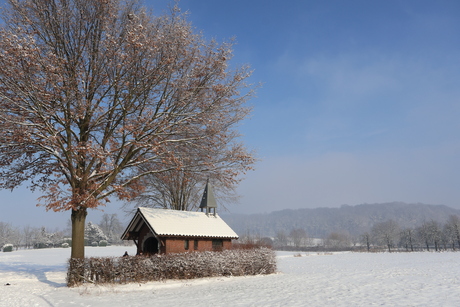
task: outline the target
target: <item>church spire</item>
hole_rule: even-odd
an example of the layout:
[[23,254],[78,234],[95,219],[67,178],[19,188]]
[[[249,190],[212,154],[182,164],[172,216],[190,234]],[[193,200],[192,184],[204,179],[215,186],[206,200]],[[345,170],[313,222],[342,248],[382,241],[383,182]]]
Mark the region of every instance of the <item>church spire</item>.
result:
[[213,215],[216,215],[217,202],[216,202],[212,188],[213,187],[209,184],[209,180],[207,180],[207,181],[203,195],[200,206],[201,210],[202,213],[204,208],[205,210],[206,208],[206,214],[210,214],[212,209],[213,211]]

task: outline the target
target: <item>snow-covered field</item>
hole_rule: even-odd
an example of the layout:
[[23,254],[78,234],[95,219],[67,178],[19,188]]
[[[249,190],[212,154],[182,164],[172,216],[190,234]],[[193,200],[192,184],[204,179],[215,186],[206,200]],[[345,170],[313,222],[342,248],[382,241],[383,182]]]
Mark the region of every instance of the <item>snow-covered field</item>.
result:
[[[302,257],[295,257],[293,252],[278,252],[278,273],[273,275],[226,278],[214,278],[106,286],[96,286],[90,285],[71,289],[65,286],[66,264],[70,249],[44,249],[42,250],[24,250],[7,253],[0,252],[0,306],[192,306],[377,306],[460,306],[460,253],[451,252],[437,253],[337,253],[331,254],[301,253]],[[121,256],[126,249],[131,255],[135,252],[133,247],[91,247],[86,250],[87,256]]]

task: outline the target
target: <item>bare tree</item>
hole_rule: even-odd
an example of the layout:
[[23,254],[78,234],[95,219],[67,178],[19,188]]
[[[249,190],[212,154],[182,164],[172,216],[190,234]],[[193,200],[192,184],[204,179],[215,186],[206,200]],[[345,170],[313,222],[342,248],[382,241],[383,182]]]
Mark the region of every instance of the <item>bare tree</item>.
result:
[[30,225],[26,225],[22,227],[22,232],[24,236],[24,247],[27,249],[33,247],[32,237],[33,233],[33,229]]
[[19,227],[14,227],[11,229],[10,238],[10,243],[12,243],[15,249],[18,250],[19,246],[20,248],[24,241],[24,236],[21,231]]
[[198,183],[202,177],[186,171],[182,171],[172,170],[165,173],[146,176],[142,179],[145,186],[145,191],[137,197],[135,199],[138,206],[165,208],[177,210],[189,211],[195,208],[199,205],[200,195],[200,191],[198,188]]
[[406,248],[406,250],[407,252],[410,248],[410,251],[414,251],[414,230],[410,228],[406,228],[400,231],[400,244]]
[[289,234],[289,237],[293,243],[296,248],[301,247],[299,246],[305,245],[307,238],[308,237],[306,231],[302,228],[295,228],[291,230]]
[[426,246],[427,251],[429,251],[430,241],[430,237],[428,227],[428,225],[425,221],[423,224],[416,228],[416,230],[417,236],[419,241]]
[[376,243],[379,244],[386,245],[390,253],[391,251],[391,247],[393,247],[398,237],[399,231],[399,226],[394,220],[389,220],[384,222],[378,223],[373,226],[371,230],[372,236]]
[[326,247],[335,248],[341,248],[350,247],[351,243],[351,241],[350,237],[348,233],[340,232],[342,233],[336,232],[332,232],[326,237],[325,241],[325,245]]
[[12,240],[13,231],[13,228],[11,224],[10,223],[0,222],[0,249],[3,245],[7,244],[11,244],[13,242],[9,242]]
[[[443,224],[445,225],[440,225],[440,230],[439,228],[440,234],[440,243],[444,249],[445,250],[449,249],[449,245],[452,241],[451,240],[451,238],[447,232],[446,233],[447,224]],[[455,250],[455,249],[454,245],[452,249]]]
[[287,246],[288,242],[288,237],[286,233],[282,228],[281,230],[280,230],[276,232],[275,241],[275,246],[279,247],[283,247]]
[[444,232],[448,239],[451,243],[452,245],[452,249],[455,250],[455,244],[456,242],[458,246],[460,249],[460,220],[459,216],[453,215],[451,215],[446,223],[444,227]]
[[437,252],[439,248],[439,244],[441,240],[441,230],[439,225],[436,221],[432,220],[428,222],[424,221],[422,225],[417,228],[417,233],[421,241],[425,244],[427,251],[429,251],[431,243],[432,245],[433,243]]
[[119,219],[118,218],[117,214],[104,214],[101,219],[99,226],[104,233],[107,237],[110,243],[117,243],[121,241],[120,238],[123,231],[124,230],[122,225]]
[[[229,71],[228,62],[232,55],[231,44],[205,41],[200,35],[193,33],[193,29],[176,7],[167,16],[153,17],[135,2],[116,0],[9,0],[0,31],[0,153],[0,188],[12,189],[27,181],[32,189],[41,189],[44,193],[39,202],[54,211],[70,210],[72,223],[72,258],[84,258],[84,228],[88,209],[97,207],[111,196],[129,200],[144,190],[143,176],[174,170],[217,169],[221,166],[220,157],[224,156],[243,166],[228,173],[229,178],[236,178],[254,162],[252,154],[236,141],[238,134],[234,127],[251,111],[244,104],[252,92],[244,80],[250,75],[247,66]],[[207,160],[201,157],[217,150],[223,151],[219,154],[211,154]]]
[[368,252],[370,252],[370,248],[372,237],[371,239],[371,234],[369,232],[365,232],[362,236],[361,234],[361,243],[366,246]]
[[55,229],[48,233],[49,239],[54,247],[61,247],[63,242],[64,242],[64,231],[61,230],[57,228],[55,228]]
[[[212,182],[214,192],[219,203],[219,207],[225,209],[227,204],[234,203],[239,199],[235,189],[241,178],[229,178],[228,174],[238,170],[242,170],[245,166],[239,164],[231,163],[231,165],[222,166],[217,169],[210,171],[206,168],[197,167],[193,170],[179,171],[181,170],[173,170],[158,174],[145,176],[142,180],[146,190],[134,199],[136,206],[153,207],[189,211],[197,209],[200,203],[204,186],[208,181]],[[124,207],[131,211],[129,204]]]
[[434,244],[435,246],[435,251],[438,251],[440,247],[439,246],[440,243],[442,238],[442,234],[441,229],[439,223],[433,220],[431,220],[428,224],[429,237]]

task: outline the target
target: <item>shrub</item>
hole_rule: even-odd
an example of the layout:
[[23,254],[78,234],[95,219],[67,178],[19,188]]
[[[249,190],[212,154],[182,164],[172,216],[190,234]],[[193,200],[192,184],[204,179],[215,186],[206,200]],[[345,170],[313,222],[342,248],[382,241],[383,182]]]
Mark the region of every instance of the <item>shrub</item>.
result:
[[64,248],[69,248],[70,245],[69,244],[65,242],[66,243],[62,243],[61,247]]
[[99,242],[99,246],[104,247],[105,247],[109,244],[108,243],[106,240],[102,240]]
[[245,243],[235,242],[232,243],[232,248],[235,249],[248,249],[253,250],[251,249],[266,248],[272,248],[272,246],[265,243],[267,243],[268,242],[261,240],[260,240],[256,242],[249,242]]
[[5,244],[3,247],[3,252],[12,252],[13,250],[13,245],[11,244]]
[[39,249],[48,248],[50,247],[47,243],[41,242],[37,243],[34,244],[34,249]]
[[95,241],[91,243],[91,246],[96,247],[98,246],[98,242]]
[[148,257],[140,256],[116,257],[103,258],[95,257],[80,259],[70,259],[67,277],[67,286],[74,286],[86,282],[101,284],[106,283],[122,283],[156,281],[168,279],[188,279],[221,276],[235,276],[265,274],[270,274],[276,272],[276,258],[273,250],[264,248],[249,250],[228,250],[220,252],[195,252],[178,254],[154,255]]

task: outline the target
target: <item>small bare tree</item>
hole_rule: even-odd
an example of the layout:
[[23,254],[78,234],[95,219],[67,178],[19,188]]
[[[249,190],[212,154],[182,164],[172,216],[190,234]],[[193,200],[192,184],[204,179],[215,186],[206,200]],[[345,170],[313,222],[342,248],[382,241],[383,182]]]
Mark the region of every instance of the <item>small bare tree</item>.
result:
[[276,231],[275,239],[275,243],[274,241],[276,247],[286,247],[288,243],[288,237],[286,233],[283,229]]
[[436,221],[432,220],[428,222],[427,221],[423,222],[417,229],[417,234],[421,241],[425,244],[427,251],[431,250],[430,249],[430,245],[433,244],[435,248],[435,251],[438,251],[440,242],[441,240],[441,230],[439,225]]
[[438,222],[431,220],[432,221],[428,222],[428,230],[429,234],[428,234],[432,242],[434,243],[435,247],[435,251],[437,251],[440,249],[440,245],[442,238],[442,233],[441,228]]
[[453,215],[451,215],[446,223],[444,227],[444,231],[445,235],[448,239],[452,245],[452,249],[455,250],[455,244],[456,242],[458,246],[460,249],[460,220],[459,216]]
[[365,245],[367,249],[368,252],[370,252],[371,240],[372,240],[371,235],[369,232],[365,232],[360,238],[361,244]]
[[326,237],[325,242],[325,246],[331,248],[343,248],[350,247],[351,245],[351,241],[350,237],[348,233],[340,232],[332,232]]
[[402,229],[400,233],[400,244],[406,248],[406,250],[407,252],[410,248],[410,251],[414,251],[414,239],[415,241],[414,234],[414,230],[410,228],[404,228],[406,229]]
[[372,237],[377,244],[386,245],[390,253],[393,246],[394,246],[399,234],[399,227],[396,222],[392,220],[387,221],[375,224],[371,229]]
[[18,248],[22,246],[24,242],[24,236],[21,231],[19,227],[13,227],[11,233],[10,239],[10,243],[12,243],[15,249],[18,250]]
[[0,222],[0,249],[3,245],[7,244],[11,244],[10,240],[12,239],[13,232],[13,228],[11,224],[10,223]]
[[33,228],[29,225],[25,225],[22,229],[22,233],[24,237],[24,247],[27,249],[31,248],[33,245],[33,239],[32,241],[33,233]]
[[118,218],[117,214],[104,214],[101,219],[100,223],[98,224],[101,229],[107,237],[110,243],[118,243],[122,240],[120,238],[122,233],[124,229],[119,219]]
[[296,248],[306,244],[306,241],[308,237],[306,231],[302,228],[295,228],[291,230],[289,234],[289,238],[290,238]]

